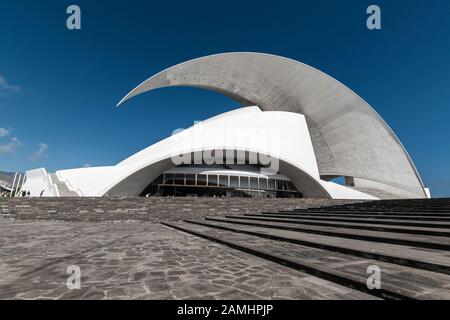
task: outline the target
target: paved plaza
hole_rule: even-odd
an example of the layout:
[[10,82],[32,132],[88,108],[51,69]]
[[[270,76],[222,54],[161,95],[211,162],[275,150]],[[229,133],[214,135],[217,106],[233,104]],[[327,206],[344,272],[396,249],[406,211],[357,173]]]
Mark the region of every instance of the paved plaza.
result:
[[[0,299],[380,299],[450,299],[450,199],[410,200],[390,200],[371,202],[342,202],[320,199],[284,199],[262,200],[238,198],[118,198],[54,199],[8,198],[0,201]],[[378,284],[378,288],[367,283],[374,270],[378,270]],[[80,289],[75,285],[80,278]]]
[[[4,219],[0,221],[0,299],[7,299],[345,299],[374,299],[365,294],[236,250],[169,228],[158,223],[142,222],[74,222],[46,221],[23,221]],[[66,283],[68,277],[67,266],[78,265],[81,270],[81,289],[69,290]]]

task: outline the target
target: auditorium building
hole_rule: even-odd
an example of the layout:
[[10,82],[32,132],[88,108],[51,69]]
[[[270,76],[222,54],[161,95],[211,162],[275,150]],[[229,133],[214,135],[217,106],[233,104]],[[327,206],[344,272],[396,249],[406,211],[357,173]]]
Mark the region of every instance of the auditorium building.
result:
[[184,86],[200,88],[221,93],[239,102],[242,107],[216,116],[198,123],[148,147],[115,165],[100,167],[79,168],[49,172],[44,168],[27,171],[23,190],[30,191],[31,196],[58,197],[68,196],[83,197],[177,196],[311,198],[356,199],[423,198],[430,197],[411,158],[395,134],[371,106],[349,88],[321,71],[297,61],[274,55],[258,53],[225,53],[195,59],[170,67],[144,81],[122,99],[119,105],[136,96],[163,87]]

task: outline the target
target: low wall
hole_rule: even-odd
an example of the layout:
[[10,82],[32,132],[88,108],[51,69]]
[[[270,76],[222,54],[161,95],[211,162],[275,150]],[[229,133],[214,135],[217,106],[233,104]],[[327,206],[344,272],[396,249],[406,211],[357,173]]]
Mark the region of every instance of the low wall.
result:
[[317,207],[362,201],[321,199],[267,199],[245,198],[196,198],[154,197],[144,198],[139,198],[0,198],[0,217],[5,218],[43,220],[91,221],[139,220],[157,222],[164,220],[169,220],[173,221],[190,218],[201,218],[208,215],[240,214],[247,213],[257,213],[263,211],[270,211],[287,210],[297,208]]

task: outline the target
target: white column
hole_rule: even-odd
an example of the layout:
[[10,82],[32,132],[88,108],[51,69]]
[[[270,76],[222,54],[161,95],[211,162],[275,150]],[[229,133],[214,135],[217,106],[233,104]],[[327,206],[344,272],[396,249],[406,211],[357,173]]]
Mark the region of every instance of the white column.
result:
[[17,175],[17,173],[16,171],[13,182],[11,189],[12,188],[10,193],[10,197],[12,197],[12,194],[14,190],[14,187]]
[[19,187],[20,185],[20,181],[22,177],[22,175],[20,172],[19,175],[17,182],[16,188],[16,192],[15,197],[19,196],[18,195],[19,190],[20,191]]
[[22,181],[19,180],[19,182],[18,187],[20,188],[19,191],[23,190],[22,189],[23,184],[24,184],[25,179],[25,175],[24,173],[22,177],[21,175],[22,180],[21,178]]

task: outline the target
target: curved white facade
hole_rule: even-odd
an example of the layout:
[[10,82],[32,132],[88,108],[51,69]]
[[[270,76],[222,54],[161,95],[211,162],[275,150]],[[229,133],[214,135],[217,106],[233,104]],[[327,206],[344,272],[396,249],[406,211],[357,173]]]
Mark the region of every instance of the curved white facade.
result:
[[169,68],[148,79],[129,93],[119,104],[139,94],[162,87],[179,86],[191,86],[219,92],[232,98],[244,105],[258,105],[263,111],[287,111],[305,115],[311,137],[320,174],[325,180],[338,176],[352,177],[356,187],[378,190],[400,198],[421,198],[426,197],[427,192],[411,159],[396,135],[370,105],[350,89],[328,75],[308,65],[283,57],[261,53],[239,52],[213,55],[194,59]]
[[[57,171],[56,176],[73,192],[80,196],[139,196],[147,185],[162,173],[178,164],[183,158],[192,159],[185,155],[194,155],[203,162],[220,163],[212,151],[222,151],[221,159],[229,152],[234,153],[229,159],[239,164],[239,152],[244,156],[257,158],[263,155],[266,167],[262,169],[269,174],[280,173],[288,177],[300,192],[306,197],[372,199],[372,197],[354,190],[321,180],[315,158],[310,136],[304,116],[296,113],[273,111],[262,112],[258,107],[248,107],[225,113],[206,120],[167,138],[135,154],[114,166],[83,168]],[[41,182],[52,178],[41,168],[36,176],[36,171],[30,171],[24,189],[31,191],[32,196],[37,196],[42,188],[48,189],[43,196],[60,196],[59,192],[49,188]]]
[[[260,166],[266,175],[278,173],[288,178],[304,197],[347,199],[375,199],[379,197],[418,198],[428,196],[419,176],[409,156],[393,132],[381,118],[365,101],[339,82],[317,70],[293,60],[271,55],[252,53],[230,53],[195,59],[168,69],[150,78],[127,95],[121,102],[146,91],[168,86],[195,86],[220,92],[241,102],[245,107],[213,117],[167,138],[133,155],[114,166],[61,170],[49,175],[44,169],[28,171],[26,183],[23,188],[30,191],[32,196],[38,196],[45,189],[43,196],[138,196],[154,180],[164,172],[183,164],[215,164],[221,161],[234,161],[238,164],[248,162]],[[344,175],[349,186],[342,186],[328,180]]]

